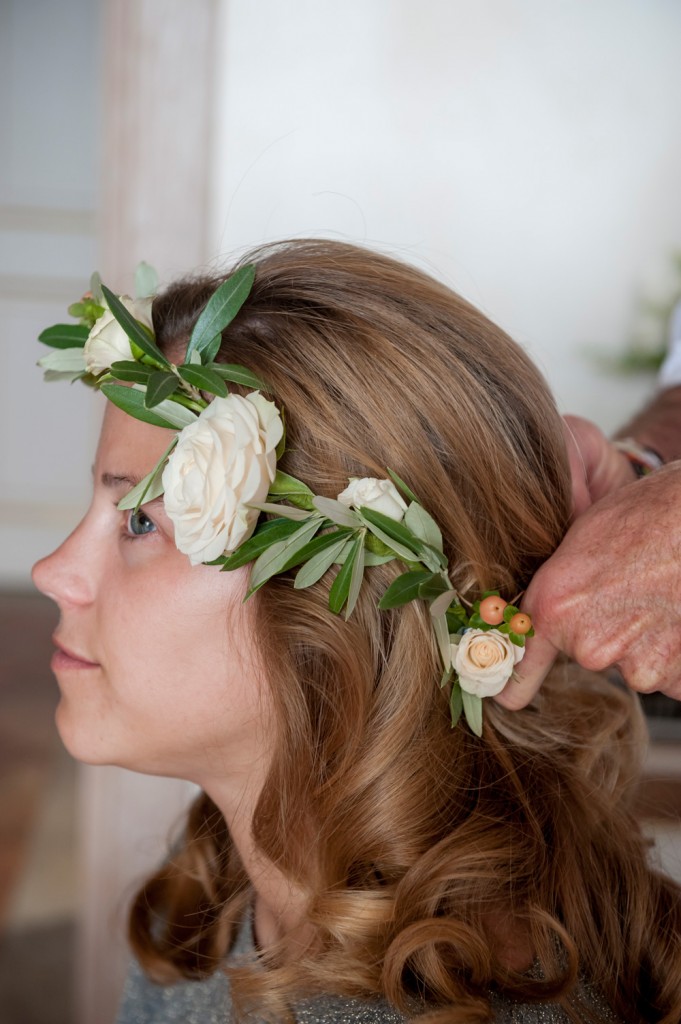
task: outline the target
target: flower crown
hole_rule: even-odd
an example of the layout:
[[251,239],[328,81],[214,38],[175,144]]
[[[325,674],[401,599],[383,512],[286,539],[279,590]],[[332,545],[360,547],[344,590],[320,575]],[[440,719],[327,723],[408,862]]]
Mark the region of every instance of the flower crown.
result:
[[[229,571],[251,563],[248,597],[274,576],[297,567],[293,588],[309,588],[335,565],[340,567],[330,589],[328,607],[348,620],[357,602],[366,568],[396,560],[406,567],[381,596],[378,607],[384,611],[418,600],[426,602],[443,670],[440,687],[448,686],[452,728],[463,715],[473,733],[482,735],[482,698],[500,693],[524,652],[525,639],[533,635],[531,619],[492,590],[470,605],[452,588],[440,528],[407,485],[389,468],[387,479],[353,478],[336,499],[315,494],[306,484],[276,468],[285,447],[284,420],[278,407],[260,393],[269,387],[244,366],[215,362],[225,327],[234,319],[250,292],[256,272],[252,264],[241,267],[216,289],[195,323],[182,365],[173,365],[155,344],[150,307],[157,284],[155,272],[144,263],[136,271],[137,298],[117,297],[93,274],[88,293],[68,310],[80,323],[48,327],[38,339],[54,350],[39,361],[47,379],[80,379],[102,391],[110,402],[135,418],[177,432],[153,470],[117,504],[119,509],[137,512],[142,504],[163,495],[166,512],[173,523],[176,545],[194,564],[207,563]],[[228,391],[227,381],[254,389],[244,397]]]

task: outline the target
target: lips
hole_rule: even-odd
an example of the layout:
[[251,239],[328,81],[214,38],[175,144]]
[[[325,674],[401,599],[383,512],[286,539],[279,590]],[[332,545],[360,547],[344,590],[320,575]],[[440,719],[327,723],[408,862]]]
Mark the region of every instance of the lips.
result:
[[53,642],[57,649],[54,654],[52,660],[52,664],[53,668],[93,668],[98,667],[98,663],[93,662],[75,651],[68,648],[59,640],[53,635]]

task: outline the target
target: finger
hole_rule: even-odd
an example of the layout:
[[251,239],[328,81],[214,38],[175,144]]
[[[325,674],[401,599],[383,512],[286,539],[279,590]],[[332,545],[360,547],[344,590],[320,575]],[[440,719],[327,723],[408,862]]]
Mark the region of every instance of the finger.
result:
[[511,678],[504,688],[494,699],[503,706],[511,710],[517,710],[526,706],[540,689],[541,685],[552,666],[559,652],[555,646],[547,640],[536,636],[527,642],[524,658],[516,668]]

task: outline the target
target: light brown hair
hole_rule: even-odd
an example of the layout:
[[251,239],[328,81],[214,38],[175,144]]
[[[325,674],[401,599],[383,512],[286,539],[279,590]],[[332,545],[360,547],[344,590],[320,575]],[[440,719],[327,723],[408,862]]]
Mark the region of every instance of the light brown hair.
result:
[[[332,573],[308,590],[294,591],[290,574],[274,578],[252,598],[277,721],[277,745],[252,826],[261,850],[307,893],[314,938],[307,956],[288,938],[263,954],[258,970],[229,969],[236,1002],[275,1015],[298,996],[318,992],[385,997],[406,1013],[427,1011],[428,1021],[487,1021],[492,990],[523,1000],[559,999],[573,1021],[600,1019],[584,996],[583,980],[593,983],[627,1022],[681,1020],[680,905],[676,886],[647,867],[645,844],[628,808],[643,740],[636,699],[599,678],[560,664],[530,708],[511,713],[486,700],[484,735],[478,740],[463,724],[452,730],[426,610],[415,603],[389,613],[376,610],[379,597],[401,568],[395,563],[369,569],[356,610],[348,623],[326,608]],[[286,415],[288,447],[279,467],[333,498],[353,475],[385,477],[388,465],[407,482],[442,529],[453,582],[470,600],[492,587],[513,598],[556,547],[570,522],[570,481],[560,419],[545,382],[528,357],[498,328],[448,288],[413,268],[354,245],[310,240],[265,247],[244,259],[257,265],[254,288],[234,322],[225,330],[219,359],[244,364],[268,382]],[[218,808],[203,794],[191,810],[183,840],[166,865],[145,884],[133,905],[130,935],[144,969],[159,980],[204,976],[220,968],[252,893]],[[222,276],[181,281],[154,300],[153,319],[159,345],[179,359],[196,318]],[[529,949],[541,966],[541,974],[515,969],[512,949]]]

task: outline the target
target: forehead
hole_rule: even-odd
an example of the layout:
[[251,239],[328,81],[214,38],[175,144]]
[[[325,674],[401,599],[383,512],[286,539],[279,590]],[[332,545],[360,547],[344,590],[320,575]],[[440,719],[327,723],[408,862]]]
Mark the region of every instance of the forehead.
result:
[[106,472],[121,475],[145,476],[154,466],[167,448],[173,436],[173,431],[151,425],[133,418],[107,401],[104,414],[96,458],[98,472]]

